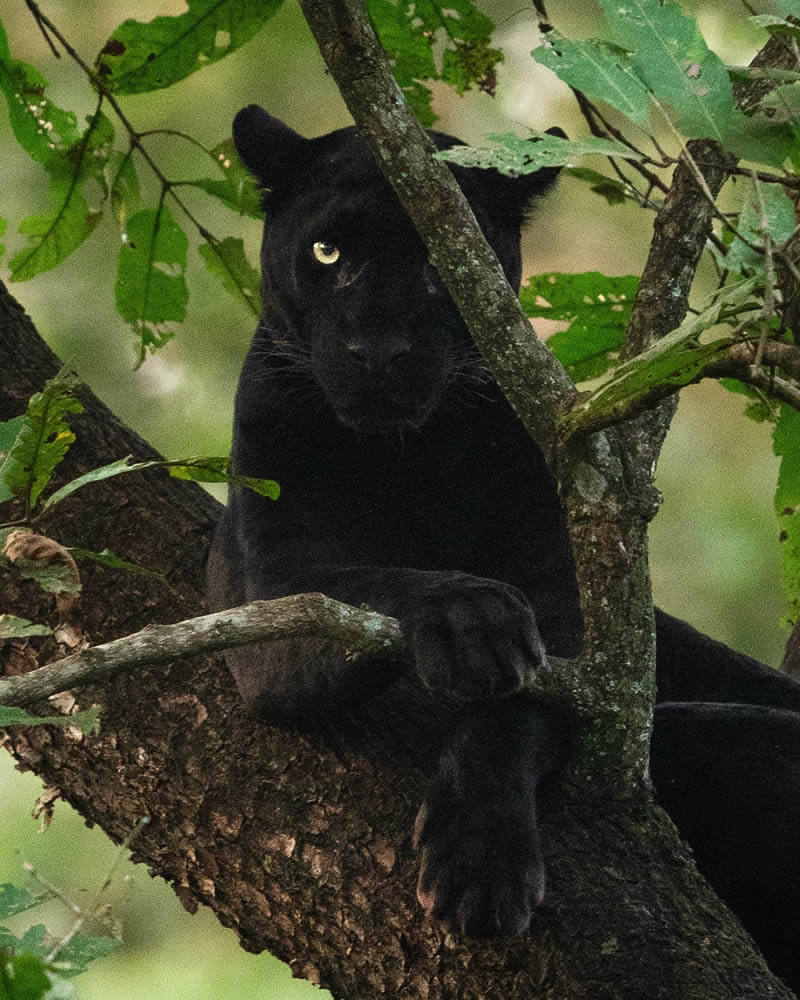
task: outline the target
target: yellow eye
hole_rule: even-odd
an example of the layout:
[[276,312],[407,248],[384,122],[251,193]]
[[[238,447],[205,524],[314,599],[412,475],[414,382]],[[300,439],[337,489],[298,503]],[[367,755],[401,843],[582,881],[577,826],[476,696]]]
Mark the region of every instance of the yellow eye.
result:
[[337,262],[340,256],[340,252],[338,248],[323,241],[313,243],[313,253],[316,259],[321,263],[327,265],[333,264]]

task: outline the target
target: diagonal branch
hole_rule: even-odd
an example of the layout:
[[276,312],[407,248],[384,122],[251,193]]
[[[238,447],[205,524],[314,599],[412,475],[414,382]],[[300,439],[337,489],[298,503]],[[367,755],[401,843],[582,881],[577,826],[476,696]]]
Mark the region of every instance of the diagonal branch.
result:
[[204,654],[259,641],[321,635],[342,643],[354,655],[384,653],[398,659],[407,657],[406,646],[396,620],[378,613],[349,606],[320,594],[300,594],[269,601],[255,601],[245,606],[189,619],[170,625],[149,625],[137,633],[64,657],[25,674],[0,679],[0,705],[23,706],[61,691],[93,684],[104,684],[117,673],[139,667],[165,664],[185,656]]

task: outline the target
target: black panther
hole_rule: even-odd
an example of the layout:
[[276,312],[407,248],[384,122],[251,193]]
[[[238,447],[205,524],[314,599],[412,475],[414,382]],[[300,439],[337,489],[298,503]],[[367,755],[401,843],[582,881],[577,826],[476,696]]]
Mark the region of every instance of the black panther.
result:
[[[208,559],[210,601],[216,607],[316,590],[351,604],[364,604],[400,619],[418,677],[427,688],[464,702],[463,717],[444,751],[417,820],[414,837],[422,855],[418,897],[425,908],[456,931],[475,937],[523,933],[545,889],[535,810],[537,787],[564,760],[566,721],[519,689],[548,655],[569,658],[582,648],[582,624],[571,547],[556,488],[543,458],[490,377],[413,227],[354,128],[308,140],[254,105],[234,119],[235,148],[264,191],[267,216],[261,259],[263,313],[241,374],[235,405],[233,459],[236,472],[279,479],[283,494],[277,503],[233,487]],[[658,611],[658,702],[652,746],[652,772],[658,795],[694,848],[700,866],[757,939],[776,969],[800,988],[798,893],[800,886],[800,685]],[[405,664],[351,658],[323,640],[288,640],[228,651],[228,662],[248,708],[264,719],[291,721],[326,715],[370,697],[408,669]],[[557,169],[511,178],[489,170],[451,168],[514,289],[520,284],[520,232],[531,201],[553,184]],[[458,144],[451,136],[429,133],[438,149]]]

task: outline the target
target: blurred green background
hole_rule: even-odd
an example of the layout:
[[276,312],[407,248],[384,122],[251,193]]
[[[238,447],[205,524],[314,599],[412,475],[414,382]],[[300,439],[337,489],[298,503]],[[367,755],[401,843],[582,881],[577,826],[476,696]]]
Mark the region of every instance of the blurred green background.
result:
[[[772,663],[779,662],[784,638],[778,626],[783,610],[777,537],[771,507],[777,464],[771,453],[768,427],[743,419],[743,399],[710,384],[685,391],[661,460],[658,481],[666,502],[652,529],[652,573],[657,603],[724,641]],[[84,246],[54,271],[11,288],[51,345],[119,415],[169,457],[224,453],[228,448],[233,395],[239,367],[254,326],[252,317],[204,272],[191,235],[188,320],[170,344],[135,372],[132,336],[113,310],[118,230],[110,217]],[[77,980],[82,999],[171,1000],[200,996],[247,1000],[320,996],[315,987],[290,980],[289,970],[267,955],[256,957],[239,951],[234,935],[218,926],[208,912],[186,915],[169,888],[126,862],[108,891],[125,938],[124,948]],[[165,91],[121,99],[137,129],[172,128],[185,130],[210,147],[229,135],[232,116],[244,104],[256,101],[308,136],[349,123],[348,115],[294,3],[290,0],[262,33],[237,53]],[[532,11],[513,0],[494,0],[481,5],[495,19],[506,56],[496,99],[436,90],[437,127],[473,142],[510,124],[543,128],[557,122],[575,136],[585,130],[566,89],[528,57],[538,38]],[[535,216],[525,238],[525,272],[601,270],[611,274],[640,273],[649,240],[652,217],[630,206],[610,208],[574,180],[565,180]],[[41,835],[29,814],[42,785],[33,776],[17,774],[8,755],[0,754],[0,881],[23,882],[22,862],[28,861],[78,900],[97,890],[117,853],[99,830],[88,830],[68,806],[58,804],[52,827]],[[50,81],[49,98],[83,116],[95,110],[91,91],[70,59],[55,60],[21,0],[6,0],[1,13],[14,57],[35,64]],[[3,106],[0,127],[3,159],[0,214],[8,219],[7,258],[24,245],[16,230],[21,218],[43,210],[47,178],[13,141]],[[119,0],[46,0],[42,7],[89,63],[131,7]],[[744,64],[765,39],[747,24],[738,0],[681,4],[696,15],[711,45],[730,63]],[[200,192],[185,190],[183,195],[214,234],[244,236],[251,260],[257,260],[259,224],[227,213]],[[211,176],[206,161],[180,140],[153,138],[149,145],[170,178]],[[553,0],[548,11],[560,29],[582,35],[598,32],[594,7]],[[134,11],[139,21],[184,10],[181,2],[140,0]]]

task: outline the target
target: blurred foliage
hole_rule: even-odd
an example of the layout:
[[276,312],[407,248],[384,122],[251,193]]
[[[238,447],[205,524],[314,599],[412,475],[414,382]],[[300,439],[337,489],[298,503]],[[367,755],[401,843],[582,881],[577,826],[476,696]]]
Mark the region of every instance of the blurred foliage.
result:
[[[658,481],[666,500],[650,534],[654,591],[659,604],[726,642],[773,663],[780,658],[783,639],[775,625],[782,612],[779,550],[771,499],[777,468],[768,427],[741,419],[745,401],[713,385],[686,389],[661,459]],[[166,455],[227,453],[235,380],[254,326],[251,302],[233,300],[201,263],[199,234],[190,234],[185,279],[190,296],[204,307],[190,312],[178,335],[137,370],[129,329],[114,311],[117,263],[107,247],[119,239],[119,212],[135,212],[133,197],[97,223],[107,231],[80,246],[65,265],[12,289],[56,352],[125,420]],[[240,106],[256,101],[308,136],[347,124],[348,117],[295,5],[284,4],[255,39],[222,61],[161,92],[121,97],[126,112],[141,130],[181,129],[197,137],[206,150],[154,133],[148,146],[171,179],[207,178],[208,152],[229,138],[231,119]],[[190,919],[166,885],[145,877],[144,869],[128,866],[114,882],[125,945],[76,981],[81,999],[158,1000],[224,996],[229,1000],[321,996],[311,985],[291,982],[288,971],[268,956],[247,956],[205,910]],[[480,6],[499,28],[494,42],[505,50],[494,101],[484,89],[461,97],[434,83],[433,108],[439,127],[474,143],[514,122],[541,130],[557,122],[572,136],[585,130],[565,87],[528,55],[539,39],[533,11],[510,0],[489,0]],[[525,238],[525,275],[596,269],[620,275],[640,274],[650,236],[651,217],[629,202],[609,208],[580,181],[567,178],[534,216]],[[21,884],[21,861],[30,861],[78,898],[96,887],[97,872],[109,869],[116,850],[99,830],[88,830],[68,806],[59,803],[53,825],[40,837],[28,815],[41,784],[33,776],[17,774],[8,755],[0,755],[0,881]],[[95,112],[96,103],[79,72],[67,59],[55,60],[21,0],[9,0],[1,14],[16,58],[42,68],[54,105],[74,109],[80,123]],[[49,0],[45,10],[89,62],[130,12],[130,5],[118,0]],[[4,158],[5,243],[34,205],[45,203],[53,180],[45,165],[37,169],[10,136],[10,122],[0,108]],[[710,45],[728,63],[744,65],[765,36],[743,18],[738,0],[690,0],[681,5],[695,15]],[[586,37],[602,31],[594,6],[551,0],[548,11],[564,32]],[[230,231],[232,216],[198,185],[187,184],[180,194],[212,231]],[[185,12],[181,0],[143,0],[135,6],[138,21]],[[246,214],[234,225],[248,259],[257,259],[260,225]],[[145,205],[158,203],[159,185],[142,171],[137,194]],[[554,323],[537,319],[539,332],[552,332]],[[711,287],[711,267],[700,274]],[[605,169],[599,158],[588,165]]]

